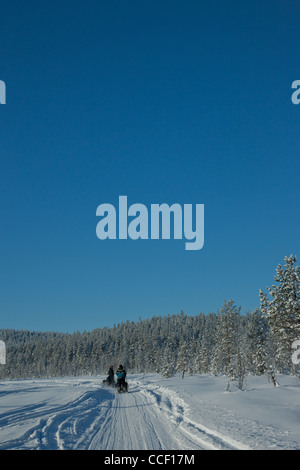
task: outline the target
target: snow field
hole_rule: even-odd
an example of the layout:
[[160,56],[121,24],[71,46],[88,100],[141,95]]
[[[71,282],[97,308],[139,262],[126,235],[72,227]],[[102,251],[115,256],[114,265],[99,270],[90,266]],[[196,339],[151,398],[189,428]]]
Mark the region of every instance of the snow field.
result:
[[278,377],[280,386],[275,388],[263,377],[249,377],[246,391],[225,392],[226,378],[199,375],[164,379],[157,375],[128,375],[129,393],[118,394],[114,389],[106,387],[102,384],[103,377],[92,377],[6,381],[0,382],[0,449],[69,450],[73,449],[132,450],[211,450],[300,449],[300,380],[291,376]]

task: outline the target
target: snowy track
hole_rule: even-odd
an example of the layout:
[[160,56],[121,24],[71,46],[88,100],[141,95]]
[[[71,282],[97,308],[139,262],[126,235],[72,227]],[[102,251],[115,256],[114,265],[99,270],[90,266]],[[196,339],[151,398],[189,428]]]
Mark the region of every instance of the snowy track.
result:
[[175,393],[156,387],[146,389],[140,385],[138,381],[132,382],[129,393],[118,394],[115,390],[104,387],[92,381],[87,381],[87,385],[93,389],[84,392],[68,403],[50,408],[39,403],[17,409],[2,415],[0,419],[0,428],[26,427],[26,431],[17,438],[0,443],[0,449],[107,449],[112,450],[135,449],[171,450],[186,449],[234,449],[244,447],[193,422],[185,417],[185,404]]
[[[150,382],[143,377],[128,381],[130,385],[129,393],[118,394],[115,390],[102,385],[102,378],[29,381],[4,382],[0,383],[0,449],[55,449],[67,450],[71,449],[136,450],[152,450],[251,449],[253,445],[246,446],[254,435],[258,437],[266,432],[267,428],[254,421],[244,420],[244,424],[247,431],[251,430],[251,436],[242,433],[243,443],[236,440],[240,433],[232,433],[233,427],[226,431],[217,427],[214,413],[222,420],[221,410],[212,403],[202,399],[188,400],[188,393],[180,393],[172,387],[162,386],[158,381]],[[280,434],[277,429],[269,428],[269,440],[276,436],[275,448],[280,446]],[[233,418],[233,413],[223,410],[223,422],[229,423]],[[202,416],[209,419],[204,426]],[[235,424],[241,421],[237,418]]]

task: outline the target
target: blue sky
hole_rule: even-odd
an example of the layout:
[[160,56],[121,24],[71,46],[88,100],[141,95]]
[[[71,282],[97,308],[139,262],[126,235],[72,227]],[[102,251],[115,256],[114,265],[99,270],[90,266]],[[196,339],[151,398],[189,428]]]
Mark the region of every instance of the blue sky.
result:
[[[245,312],[259,306],[258,290],[272,284],[276,266],[290,253],[299,255],[300,160],[299,143],[300,108],[291,102],[292,82],[300,78],[299,2],[295,0],[209,1],[75,1],[63,1],[13,1],[1,6],[0,28],[1,48],[0,77],[6,84],[6,105],[0,106],[1,269],[0,328],[63,331],[90,330],[124,321],[183,312],[190,315],[217,311],[225,300],[233,299]],[[118,204],[118,195],[127,195],[129,203],[205,204],[205,244],[201,251],[185,251],[183,240],[99,240],[96,236],[96,207],[102,203]]]

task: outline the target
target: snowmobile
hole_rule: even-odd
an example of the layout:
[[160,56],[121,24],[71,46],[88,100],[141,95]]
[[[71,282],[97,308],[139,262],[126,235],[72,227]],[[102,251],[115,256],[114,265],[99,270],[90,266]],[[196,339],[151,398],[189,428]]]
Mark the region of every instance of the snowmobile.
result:
[[112,381],[111,378],[108,376],[104,381],[103,379],[103,384],[107,385],[108,386],[114,387],[116,386],[114,378]]
[[125,381],[123,384],[122,382],[118,380],[116,384],[115,385],[116,388],[118,393],[121,393],[128,392],[128,383]]
[[124,392],[128,392],[128,384],[125,380],[126,376],[126,371],[124,370],[122,365],[119,365],[119,366],[116,372],[117,378],[117,382],[116,386],[118,394],[119,393]]

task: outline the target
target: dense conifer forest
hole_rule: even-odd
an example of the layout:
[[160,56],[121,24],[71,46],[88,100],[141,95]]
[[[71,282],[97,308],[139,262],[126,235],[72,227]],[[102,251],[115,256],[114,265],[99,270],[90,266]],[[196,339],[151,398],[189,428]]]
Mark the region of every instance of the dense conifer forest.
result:
[[277,267],[275,278],[276,285],[266,289],[268,293],[260,292],[260,308],[252,312],[242,313],[242,309],[233,300],[225,301],[216,313],[188,316],[183,312],[162,317],[158,316],[136,322],[126,321],[115,326],[96,329],[90,332],[76,332],[72,334],[48,332],[19,331],[7,329],[0,330],[0,338],[6,344],[6,364],[0,367],[0,379],[36,378],[106,374],[110,365],[122,363],[126,368],[128,373],[158,373],[165,377],[169,377],[176,373],[184,374],[199,374],[203,373],[224,374],[228,377],[228,387],[233,381],[241,390],[247,374],[267,375],[276,385],[275,372],[299,374],[299,368],[292,360],[292,351],[293,343],[300,338],[300,269],[296,264],[296,256],[285,257],[285,265]]

